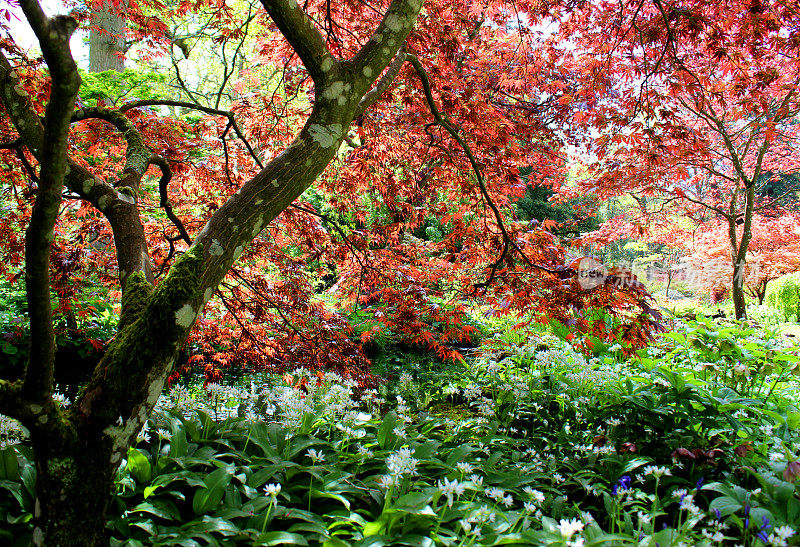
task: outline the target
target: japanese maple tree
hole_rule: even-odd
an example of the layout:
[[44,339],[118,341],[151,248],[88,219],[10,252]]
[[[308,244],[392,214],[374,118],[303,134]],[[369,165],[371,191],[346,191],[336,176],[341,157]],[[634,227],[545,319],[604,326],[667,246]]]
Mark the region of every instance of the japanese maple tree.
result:
[[657,1],[650,3],[586,4],[561,25],[562,36],[572,36],[576,46],[562,53],[574,69],[577,90],[574,123],[595,128],[587,148],[595,159],[591,190],[604,197],[631,193],[657,202],[633,228],[641,232],[664,209],[675,215],[676,208],[698,220],[716,219],[726,226],[733,299],[737,318],[745,317],[743,274],[755,224],[788,193],[767,198],[762,196],[771,176],[790,176],[800,167],[794,145],[799,131],[794,118],[800,109],[798,90],[800,79],[798,19],[800,12],[795,2],[753,2],[736,5],[689,1],[676,4]]
[[[204,29],[218,44],[245,43],[242,33],[253,33],[245,70],[223,73],[217,93],[197,94],[176,73],[177,97],[123,98],[95,106],[77,100],[81,82],[68,42],[78,23],[72,16],[47,17],[35,0],[19,3],[40,43],[46,67],[4,39],[0,61],[5,193],[14,210],[0,221],[4,236],[4,274],[24,274],[29,307],[31,352],[25,368],[0,381],[0,412],[18,419],[29,429],[38,469],[34,543],[103,545],[105,518],[116,469],[153,408],[194,325],[199,322],[208,347],[232,334],[243,341],[236,355],[210,355],[212,362],[261,358],[323,366],[343,356],[347,366],[363,365],[341,315],[315,301],[308,263],[316,261],[335,272],[332,289],[350,305],[374,307],[374,317],[446,355],[448,342],[464,336],[460,297],[478,297],[495,312],[531,312],[634,347],[646,342],[658,319],[641,284],[615,271],[590,290],[576,280],[577,267],[550,232],[512,219],[512,201],[524,193],[517,166],[530,166],[544,180],[561,169],[559,127],[569,112],[560,70],[538,52],[524,17],[535,19],[539,6],[528,3],[454,3],[399,0],[377,4],[264,0],[260,9],[199,2],[128,4],[126,26],[138,44],[139,63],[158,63],[176,44],[175,26],[163,22],[197,13],[213,15]],[[81,280],[91,275],[122,293],[118,331],[74,403],[64,411],[53,401],[54,337],[51,287],[60,294],[59,307],[80,296]],[[447,227],[441,237],[424,240],[413,234],[432,216]],[[598,308],[618,319],[612,327],[590,319]],[[192,111],[204,119],[177,119],[164,109]],[[452,307],[438,306],[435,297],[456,294]],[[432,323],[445,325],[440,339],[431,330]],[[318,179],[318,194],[304,193]],[[217,293],[206,316],[200,314]],[[74,12],[83,22],[90,14]]]
[[[784,211],[780,216],[755,215],[745,268],[738,271],[743,277],[742,284],[745,290],[762,305],[768,283],[782,275],[800,270],[800,219],[796,213]],[[689,276],[700,288],[711,291],[732,286],[728,226],[721,224],[705,227],[692,246],[687,245],[691,253],[684,262]]]

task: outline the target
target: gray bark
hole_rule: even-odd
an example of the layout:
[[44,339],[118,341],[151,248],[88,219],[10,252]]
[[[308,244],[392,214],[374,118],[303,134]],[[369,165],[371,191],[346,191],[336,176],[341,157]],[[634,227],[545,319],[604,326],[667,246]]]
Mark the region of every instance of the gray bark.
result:
[[125,14],[127,7],[127,0],[124,0],[118,8],[106,3],[98,10],[93,12],[91,24],[94,28],[90,31],[89,46],[89,72],[116,71],[121,73],[124,69],[124,59],[119,55],[126,50],[124,36],[126,27]]

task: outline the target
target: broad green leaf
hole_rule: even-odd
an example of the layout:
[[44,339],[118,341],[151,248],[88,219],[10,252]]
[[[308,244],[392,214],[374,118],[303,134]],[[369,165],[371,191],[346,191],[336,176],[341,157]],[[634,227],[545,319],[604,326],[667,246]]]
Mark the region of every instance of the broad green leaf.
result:
[[379,535],[383,531],[385,526],[385,522],[381,520],[377,520],[379,521],[370,522],[363,524],[363,534],[366,538],[366,536],[372,536]]
[[348,499],[341,495],[336,493],[320,491],[314,488],[310,490],[312,499],[317,498],[324,498],[333,499],[338,501],[344,505],[349,511],[350,507],[350,503]]
[[10,446],[0,450],[0,480],[16,481],[20,479],[20,474],[19,463],[17,459],[16,451],[14,447]]
[[473,447],[469,445],[460,445],[450,451],[445,462],[448,466],[455,467],[456,464],[463,461],[466,461],[467,456],[474,451]]
[[147,502],[142,502],[130,510],[130,512],[138,512],[150,514],[164,519],[171,520],[180,518],[178,511],[173,508],[166,506],[164,502],[157,501],[153,503]]
[[302,535],[287,532],[277,531],[263,533],[259,535],[256,541],[257,545],[267,546],[282,545],[300,545],[305,546],[309,545]]
[[23,485],[18,482],[14,482],[6,480],[0,480],[0,488],[8,490],[17,501],[21,507],[25,507],[25,497],[23,494]]
[[727,516],[736,512],[743,508],[743,504],[739,501],[733,498],[726,496],[716,497],[710,504],[709,507],[710,511],[719,510],[722,516]]
[[224,536],[232,536],[240,533],[240,529],[231,522],[225,519],[206,515],[199,521],[193,521],[186,524],[183,527],[186,531],[194,535],[206,533],[215,533]]
[[220,468],[208,474],[204,481],[204,487],[196,491],[192,502],[193,511],[197,514],[201,514],[206,512],[215,507],[221,500],[227,486],[231,481],[234,470],[233,465],[229,465]]
[[[434,544],[433,540],[428,537],[414,534],[412,535],[406,535],[395,538],[392,543],[394,545],[402,545],[414,547],[432,547]],[[493,543],[497,545],[502,543]]]
[[172,458],[180,458],[186,456],[188,453],[188,445],[186,437],[186,430],[182,427],[177,427],[172,436],[170,443],[169,453]]
[[128,449],[127,462],[127,469],[135,478],[140,483],[148,482],[151,478],[152,474],[150,461],[144,453],[138,449],[132,447]]
[[398,416],[394,411],[390,411],[385,416],[378,430],[377,439],[379,445],[382,449],[393,448],[394,446],[395,435],[392,431],[398,426]]

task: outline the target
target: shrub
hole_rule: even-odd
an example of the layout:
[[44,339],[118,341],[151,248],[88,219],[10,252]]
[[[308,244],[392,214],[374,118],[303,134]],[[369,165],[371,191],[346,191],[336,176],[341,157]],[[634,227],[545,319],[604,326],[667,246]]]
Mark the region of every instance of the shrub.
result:
[[[62,364],[55,379],[57,383],[65,394],[72,397],[86,380],[104,351],[105,345],[112,337],[116,324],[113,307],[106,294],[93,294],[84,296],[84,304],[78,306],[73,302],[60,301],[53,293],[56,342],[56,360]],[[0,371],[3,377],[12,378],[23,370],[30,351],[30,340],[27,317],[28,313],[24,287],[21,282],[14,284],[0,281]]]
[[771,282],[768,286],[765,298],[766,304],[775,308],[782,312],[786,321],[796,320],[800,319],[800,272],[785,275]]

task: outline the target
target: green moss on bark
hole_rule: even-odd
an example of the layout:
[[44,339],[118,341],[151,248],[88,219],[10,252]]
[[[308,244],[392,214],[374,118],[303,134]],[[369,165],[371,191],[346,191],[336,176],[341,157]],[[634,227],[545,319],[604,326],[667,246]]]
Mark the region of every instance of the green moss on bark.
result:
[[[164,280],[151,291],[142,274],[131,274],[123,305],[123,318],[117,335],[99,366],[87,392],[89,398],[91,389],[97,389],[102,403],[92,411],[102,413],[104,422],[108,424],[116,423],[118,416],[129,417],[141,422],[145,420],[154,401],[153,390],[160,389],[171,368],[178,350],[182,345],[202,303],[200,275],[202,268],[202,245],[193,247],[177,260]],[[127,421],[120,434],[128,435],[134,429]]]
[[36,507],[35,521],[38,532],[34,532],[33,545],[73,546],[95,546],[108,545],[108,539],[105,535],[105,523],[108,504],[113,483],[113,467],[98,459],[99,453],[87,453],[85,449],[74,456],[41,458],[38,470]]
[[122,299],[122,307],[120,319],[118,327],[120,331],[137,320],[145,309],[153,290],[152,286],[146,279],[144,272],[133,272],[127,279],[125,288]]

